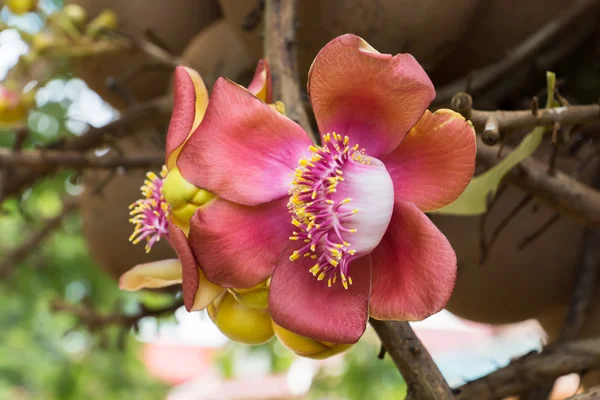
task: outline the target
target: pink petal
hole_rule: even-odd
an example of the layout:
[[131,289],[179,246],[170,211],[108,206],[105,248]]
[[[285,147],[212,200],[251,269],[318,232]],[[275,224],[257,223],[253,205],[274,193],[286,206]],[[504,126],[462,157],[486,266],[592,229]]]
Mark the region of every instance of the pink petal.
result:
[[132,291],[148,288],[160,288],[170,286],[176,284],[180,284],[182,279],[182,269],[181,264],[178,259],[166,259],[137,265],[123,274],[119,280],[119,287],[121,290]]
[[433,113],[427,111],[396,149],[382,160],[391,176],[394,182],[395,198],[412,202],[418,206],[422,211],[431,211],[446,206],[458,198],[470,181],[474,173],[476,154],[476,139],[475,132],[471,123],[467,121],[459,114],[447,109],[441,109]]
[[252,288],[268,278],[281,258],[286,258],[290,255],[283,251],[291,245],[290,237],[294,229],[287,207],[287,198],[253,207],[241,205],[218,198],[197,210],[190,222],[190,230],[189,241],[194,254],[208,279],[224,287],[237,288]]
[[182,267],[182,287],[184,304],[187,310],[190,311],[194,305],[196,294],[199,288],[199,272],[196,260],[193,255],[187,239],[183,231],[172,223],[169,223],[169,242],[176,252],[181,263]]
[[370,315],[376,319],[387,320],[421,320],[441,310],[447,302],[453,290],[456,277],[457,262],[455,252],[446,238],[421,210],[409,202],[397,200],[394,207],[394,212],[387,232],[380,244],[371,254],[372,260],[373,282],[370,307]]
[[410,129],[419,119],[435,96],[435,90],[428,76],[416,60],[410,54],[399,54],[395,56],[379,53],[360,37],[347,34],[330,41],[317,55],[309,72],[308,89],[315,116],[321,133],[336,133],[349,136],[352,142],[358,144],[366,149],[368,155],[378,157],[387,154],[396,148]]
[[272,103],[272,83],[270,71],[267,61],[264,59],[259,60],[259,61],[252,81],[248,87],[248,91],[264,102],[267,103]]
[[356,343],[364,332],[367,324],[371,274],[368,256],[353,261],[350,267],[353,280],[353,284],[346,289],[339,283],[328,287],[326,281],[318,281],[309,271],[314,260],[304,257],[291,262],[287,257],[283,257],[281,262],[276,268],[272,278],[269,299],[269,307],[273,321],[278,325],[295,333],[316,340],[337,343]]
[[179,66],[175,69],[174,80],[174,107],[171,118],[166,140],[166,164],[169,169],[173,168],[182,146],[189,137],[194,131],[203,119],[208,103],[208,93],[205,85],[201,77],[197,72],[190,68]]
[[177,164],[184,178],[191,183],[214,193],[218,196],[240,204],[255,205],[272,201],[287,196],[298,161],[309,153],[310,140],[301,127],[252,95],[242,87],[220,77],[215,84],[210,103],[203,122],[186,143],[178,159]]

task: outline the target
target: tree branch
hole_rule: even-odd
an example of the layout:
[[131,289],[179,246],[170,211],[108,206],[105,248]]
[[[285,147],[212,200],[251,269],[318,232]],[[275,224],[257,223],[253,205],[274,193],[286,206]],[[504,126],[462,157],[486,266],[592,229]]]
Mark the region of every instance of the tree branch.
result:
[[164,163],[164,153],[149,154],[143,155],[116,155],[98,156],[85,152],[58,150],[25,150],[16,152],[9,149],[0,148],[0,167],[14,167],[14,166],[39,168],[43,167],[48,168],[57,168],[62,167],[67,168],[86,169],[115,169],[121,167],[128,169],[148,169],[156,167],[161,167]]
[[447,85],[439,89],[434,104],[443,104],[448,102],[455,93],[467,90],[467,85],[470,91],[474,93],[484,89],[520,65],[532,60],[539,51],[551,44],[570,26],[587,14],[600,4],[600,0],[577,0],[561,15],[547,24],[524,41],[499,62],[495,63]]
[[420,400],[449,400],[454,399],[453,393],[426,349],[416,336],[407,322],[381,321],[371,318],[370,322],[381,340],[385,351],[389,354],[408,385],[408,397]]
[[[476,130],[483,135],[488,132],[499,139],[498,135],[503,135],[507,132],[518,129],[527,130],[537,126],[551,126],[557,122],[564,126],[596,122],[600,122],[600,105],[596,104],[576,106],[570,106],[530,110],[504,111],[483,111],[472,108],[473,101],[471,96],[463,91],[454,95],[451,102],[453,110],[454,109],[472,122]],[[495,142],[489,144],[493,145]]]
[[[79,137],[74,137],[49,145],[44,149],[56,150],[89,151],[102,145],[110,138],[119,138],[132,134],[142,128],[154,126],[169,119],[172,109],[172,99],[170,95],[132,106],[116,120],[102,127],[97,128],[93,127],[89,129],[87,133]],[[0,190],[0,203],[6,198],[19,192],[39,178],[52,174],[56,171],[56,165],[43,165],[17,174],[10,179],[5,179]]]
[[80,305],[72,304],[56,298],[51,304],[52,310],[70,313],[76,317],[83,326],[84,324],[91,333],[111,326],[117,326],[128,329],[135,328],[141,319],[147,317],[158,317],[173,313],[183,305],[183,301],[176,301],[175,303],[156,309],[150,309],[141,304],[141,309],[137,313],[131,314],[125,314],[121,312],[115,312],[107,314],[101,314],[90,308]]
[[265,55],[270,66],[273,85],[274,99],[283,101],[287,116],[301,125],[316,144],[319,142],[318,137],[313,130],[307,113],[303,106],[298,76],[295,45],[296,0],[266,0],[265,9]]
[[600,369],[600,337],[572,342],[549,348],[538,354],[529,354],[512,361],[509,365],[483,377],[468,383],[458,388],[457,400],[499,400],[522,392],[535,385],[550,381],[571,373],[580,373],[587,370]]

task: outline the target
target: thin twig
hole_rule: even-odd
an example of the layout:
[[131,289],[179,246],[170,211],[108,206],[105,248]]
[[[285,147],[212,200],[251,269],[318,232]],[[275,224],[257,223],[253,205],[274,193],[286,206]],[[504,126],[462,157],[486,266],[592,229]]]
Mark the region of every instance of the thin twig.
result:
[[297,69],[295,40],[296,30],[296,14],[297,0],[265,0],[265,36],[264,45],[266,57],[270,66],[273,85],[274,100],[280,100],[285,104],[287,116],[301,125],[313,140],[317,144],[318,137],[313,130],[302,101]]
[[435,102],[437,104],[447,103],[455,93],[466,90],[467,85],[473,93],[475,93],[487,87],[519,66],[535,58],[536,54],[549,45],[565,31],[569,27],[600,4],[600,0],[577,0],[561,15],[547,24],[524,41],[506,56],[496,63],[477,71],[471,76],[467,76],[449,84],[438,90]]
[[556,212],[543,224],[537,229],[532,233],[527,236],[521,241],[517,247],[520,251],[524,250],[527,246],[536,240],[559,220],[561,215],[559,212]]
[[449,400],[454,399],[453,393],[426,349],[417,337],[407,322],[387,321],[381,321],[370,318],[370,322],[381,340],[383,345],[407,383],[408,387],[408,395],[412,398],[420,400]]
[[457,400],[499,400],[522,392],[538,384],[550,381],[564,375],[600,368],[600,338],[594,338],[566,343],[553,348],[549,348],[538,354],[530,354],[512,361],[509,365],[481,378],[470,382],[458,388]]
[[492,248],[499,236],[512,220],[516,218],[519,212],[523,210],[531,201],[534,197],[530,194],[526,194],[519,203],[514,206],[513,208],[497,226],[493,232],[488,243],[488,251]]
[[135,328],[141,319],[147,317],[160,317],[174,312],[182,306],[183,302],[179,301],[161,308],[151,309],[143,305],[139,311],[133,314],[127,314],[120,312],[114,312],[106,314],[102,314],[88,307],[83,306],[66,302],[60,299],[55,299],[51,305],[53,311],[66,312],[73,315],[91,332],[95,332],[110,326],[118,326],[124,328]]
[[147,169],[155,167],[161,167],[164,163],[164,154],[160,153],[143,155],[120,155],[114,156],[110,155],[102,156],[97,156],[93,154],[75,151],[59,150],[24,150],[19,152],[15,152],[8,149],[0,148],[0,167],[11,166],[28,167],[41,168],[39,167],[56,168],[61,167],[82,169],[86,168],[93,169],[113,169],[121,167],[128,169]]
[[507,185],[503,183],[498,189],[495,196],[489,196],[488,200],[485,214],[480,217],[479,226],[479,234],[480,256],[479,264],[482,265],[486,260],[488,256],[490,248],[490,244],[489,246],[486,239],[486,230],[488,219],[496,205],[499,201],[501,197],[505,192]]

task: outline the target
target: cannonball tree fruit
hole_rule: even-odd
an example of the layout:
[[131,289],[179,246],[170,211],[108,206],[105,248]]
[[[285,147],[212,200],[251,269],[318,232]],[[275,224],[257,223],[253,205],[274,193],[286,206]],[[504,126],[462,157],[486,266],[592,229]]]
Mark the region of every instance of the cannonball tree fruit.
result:
[[[329,1],[315,0],[307,0],[298,3],[296,44],[298,52],[299,74],[304,84],[310,66],[317,53],[328,41],[341,34],[352,33],[365,38],[374,48],[383,53],[409,52],[427,69],[436,65],[439,60],[451,52],[469,25],[476,9],[477,2],[470,0],[435,0],[431,1],[413,0],[333,0]],[[225,17],[253,55],[259,57],[263,50],[262,41],[264,22],[260,17],[256,26],[246,26],[253,18],[248,18],[256,8],[256,2],[242,2],[235,0],[219,0]]]
[[[66,3],[80,5],[85,9],[91,21],[105,10],[112,10],[118,19],[118,31],[139,40],[147,37],[148,33],[159,41],[161,46],[175,55],[179,55],[193,36],[220,15],[219,7],[215,0],[175,0],[171,1],[153,0],[68,0]],[[153,60],[137,49],[127,49],[120,52],[78,59],[73,62],[74,73],[85,80],[87,84],[113,106],[121,110],[125,109],[126,105],[122,98],[107,87],[107,79],[111,77],[121,77],[135,67]],[[154,68],[139,73],[125,89],[137,101],[145,101],[164,94],[168,86],[172,71],[168,68]]]

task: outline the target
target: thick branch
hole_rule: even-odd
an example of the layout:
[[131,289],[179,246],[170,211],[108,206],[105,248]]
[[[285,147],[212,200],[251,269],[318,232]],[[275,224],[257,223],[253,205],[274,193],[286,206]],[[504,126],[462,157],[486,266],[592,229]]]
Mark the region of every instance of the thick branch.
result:
[[[546,164],[530,157],[509,172],[507,176],[512,182],[527,192],[537,197],[554,209],[561,213],[572,217],[584,224],[591,226],[600,226],[600,193],[592,188],[559,171],[552,175],[548,174]],[[479,139],[478,144],[478,159],[491,168],[503,159],[497,157],[497,149],[484,145]],[[505,153],[514,150],[505,145]]]
[[582,17],[590,13],[596,7],[600,4],[600,0],[577,0],[561,15],[547,24],[523,42],[500,61],[475,72],[475,73],[451,83],[438,90],[435,102],[437,104],[447,103],[455,93],[468,90],[474,93],[487,87],[517,67],[533,59],[540,50],[553,43],[568,27],[572,25]]
[[[504,111],[484,111],[471,108],[473,102],[471,97],[468,93],[459,92],[452,99],[452,107],[466,118],[470,120],[478,132],[484,132],[492,129],[503,133],[509,131],[518,129],[527,130],[537,126],[550,126],[557,122],[564,126],[596,122],[600,122],[600,105],[596,104],[576,106],[558,107],[554,108],[542,109],[532,112],[532,110]],[[488,129],[487,125],[494,125]]]
[[548,349],[539,354],[527,355],[513,361],[509,365],[481,378],[463,385],[459,389],[458,400],[499,400],[522,392],[535,385],[550,381],[564,375],[600,368],[600,338],[596,338],[572,342]]
[[9,149],[0,148],[0,167],[10,166],[31,167],[38,168],[42,167],[51,168],[58,168],[60,167],[82,169],[86,168],[97,169],[115,169],[121,167],[128,169],[148,169],[162,166],[164,163],[164,153],[141,155],[116,155],[98,156],[85,152],[57,150],[31,150],[13,151]]
[[454,399],[453,393],[428,352],[414,333],[408,322],[381,321],[370,319],[371,324],[380,338],[383,346],[394,362],[408,386],[408,396],[418,400],[447,400]]
[[312,129],[309,118],[303,106],[297,68],[295,44],[296,0],[266,0],[265,9],[265,52],[267,60],[270,66],[273,84],[274,99],[283,101],[287,116],[301,125],[316,143],[319,140]]

